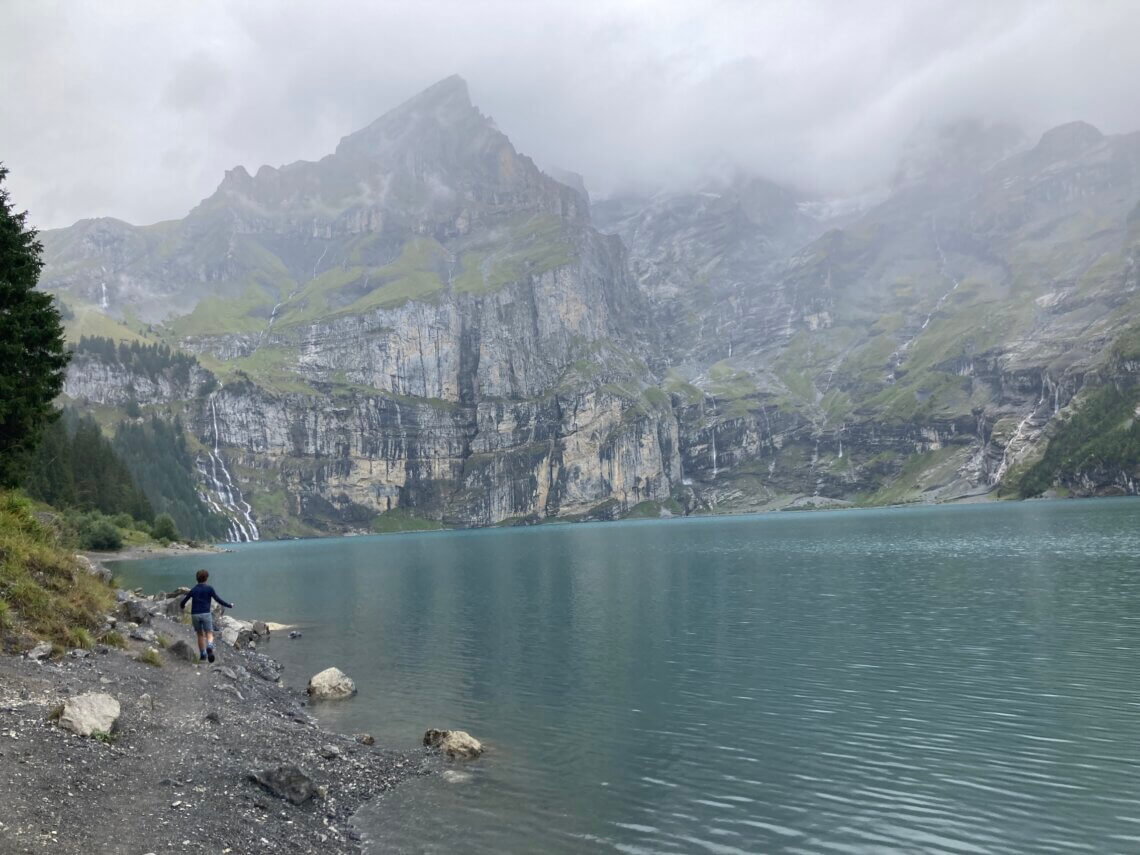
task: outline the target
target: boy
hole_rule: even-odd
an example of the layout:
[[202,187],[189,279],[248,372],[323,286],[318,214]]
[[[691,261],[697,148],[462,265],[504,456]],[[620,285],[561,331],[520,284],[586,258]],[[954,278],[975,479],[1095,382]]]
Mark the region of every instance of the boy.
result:
[[191,614],[192,625],[197,635],[197,642],[201,660],[215,661],[213,631],[211,609],[211,601],[215,600],[224,607],[234,609],[233,604],[222,600],[211,586],[206,583],[210,573],[204,569],[199,569],[196,574],[197,583],[180,602],[180,608],[184,608],[187,600],[193,600]]

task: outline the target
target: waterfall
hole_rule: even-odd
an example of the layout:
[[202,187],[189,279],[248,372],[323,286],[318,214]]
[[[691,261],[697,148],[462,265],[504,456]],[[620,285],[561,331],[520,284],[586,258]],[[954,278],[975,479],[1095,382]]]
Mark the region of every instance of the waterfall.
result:
[[717,476],[718,472],[717,461],[717,455],[715,427],[711,430],[711,452],[712,474],[714,480]]
[[109,308],[109,303],[107,295],[107,291],[105,283],[101,283],[101,301],[100,305],[103,310]]
[[259,530],[253,518],[251,505],[244,499],[240,489],[231,476],[219,452],[219,436],[215,401],[212,395],[210,401],[212,421],[213,449],[208,451],[208,458],[198,457],[194,463],[205,488],[200,495],[212,511],[226,517],[229,522],[227,539],[232,542],[245,542],[260,540]]

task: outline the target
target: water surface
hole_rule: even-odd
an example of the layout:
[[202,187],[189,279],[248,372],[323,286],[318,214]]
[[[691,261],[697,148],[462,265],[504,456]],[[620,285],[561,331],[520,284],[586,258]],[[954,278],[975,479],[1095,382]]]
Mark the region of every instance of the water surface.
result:
[[193,568],[207,566],[220,595],[237,603],[236,615],[299,624],[303,639],[274,638],[266,651],[287,665],[287,681],[301,687],[315,671],[335,664],[357,680],[359,697],[319,713],[334,728],[371,731],[382,745],[413,747],[428,726],[465,728],[491,746],[488,756],[458,773],[415,780],[380,799],[360,820],[378,852],[851,852],[1140,852],[1140,501],[1123,499],[990,504],[543,527],[241,545],[234,553],[121,564],[124,580],[151,590],[192,583]]

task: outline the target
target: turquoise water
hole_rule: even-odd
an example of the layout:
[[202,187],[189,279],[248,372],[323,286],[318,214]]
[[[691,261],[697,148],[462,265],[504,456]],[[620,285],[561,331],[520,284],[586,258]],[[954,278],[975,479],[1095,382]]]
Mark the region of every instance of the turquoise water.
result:
[[381,744],[413,748],[427,726],[465,728],[490,746],[487,756],[458,773],[417,779],[382,797],[360,820],[377,852],[1011,852],[1140,852],[1140,501],[1124,499],[971,505],[488,530],[244,545],[231,554],[122,564],[121,576],[150,590],[190,583],[196,566],[207,566],[221,596],[237,601],[236,615],[299,624],[303,639],[274,638],[265,651],[287,664],[287,681],[301,687],[316,670],[336,664],[357,681],[357,698],[319,711],[329,725],[349,731],[369,730]]

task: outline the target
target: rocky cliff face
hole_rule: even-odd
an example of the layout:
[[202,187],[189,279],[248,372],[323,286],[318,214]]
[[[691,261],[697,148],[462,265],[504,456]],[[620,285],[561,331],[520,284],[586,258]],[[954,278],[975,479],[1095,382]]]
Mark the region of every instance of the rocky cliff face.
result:
[[[142,377],[93,357],[75,360],[65,394],[102,407],[140,406],[184,415],[197,438],[203,495],[233,521],[235,536],[545,520],[771,508],[785,505],[930,500],[1019,488],[1065,420],[1098,388],[1138,389],[1132,347],[1140,303],[1140,136],[1106,137],[1087,125],[1062,126],[1025,149],[1005,129],[959,128],[907,160],[891,192],[850,205],[810,200],[767,181],[741,175],[696,192],[590,203],[584,191],[548,178],[471,104],[462,80],[449,78],[350,137],[319,162],[228,173],[218,190],[181,221],[140,228],[111,220],[87,221],[44,237],[49,264],[43,280],[72,311],[74,331],[161,339],[200,358],[190,374]],[[1094,463],[1058,468],[1053,485],[1075,492],[1134,491],[1138,472]]]

